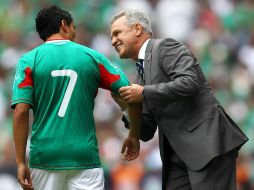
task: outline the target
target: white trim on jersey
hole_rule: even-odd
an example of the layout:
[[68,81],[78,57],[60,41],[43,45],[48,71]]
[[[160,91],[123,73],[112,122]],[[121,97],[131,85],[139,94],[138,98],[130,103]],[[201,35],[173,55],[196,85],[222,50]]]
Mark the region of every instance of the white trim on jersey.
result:
[[60,43],[65,42],[69,42],[71,40],[66,40],[62,39],[64,40],[60,39],[58,40],[52,40],[44,42],[46,43],[57,43],[62,42]]

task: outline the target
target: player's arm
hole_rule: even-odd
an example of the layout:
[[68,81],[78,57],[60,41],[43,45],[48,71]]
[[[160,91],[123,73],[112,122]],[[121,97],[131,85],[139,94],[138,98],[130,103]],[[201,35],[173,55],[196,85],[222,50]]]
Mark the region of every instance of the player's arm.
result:
[[139,141],[140,129],[141,118],[142,110],[142,105],[140,104],[127,104],[127,108],[130,121],[130,125],[128,137],[125,140],[123,144],[121,153],[123,154],[123,159],[129,161],[137,158],[139,154],[140,145]]
[[139,153],[140,145],[139,146],[140,130],[141,123],[142,109],[142,104],[140,103],[127,103],[117,94],[112,93],[112,97],[115,101],[121,108],[124,114],[122,118],[123,123],[124,121],[125,127],[129,129],[129,133],[123,144],[121,153],[123,154],[123,159],[129,161],[134,159],[138,157]]
[[16,151],[16,161],[17,165],[20,164],[26,164],[25,159],[26,147],[29,129],[29,111],[30,105],[25,103],[20,103],[18,104],[17,104],[14,110],[13,117],[13,126],[14,140]]
[[13,124],[14,142],[16,153],[16,161],[18,172],[18,178],[19,182],[23,189],[33,189],[32,185],[32,181],[30,176],[30,172],[27,166],[26,161],[26,148],[28,136],[29,128],[29,111],[30,105],[25,103],[20,103],[18,104],[17,104],[14,110],[13,117]]
[[[125,141],[122,148],[123,158],[123,159],[128,160],[133,160],[129,158],[128,157],[125,151],[128,151],[124,145],[128,142],[127,140],[134,138],[134,142],[137,138],[140,138],[140,128],[141,124],[142,108],[142,104],[137,103],[129,104],[127,103],[117,94],[112,93],[112,97],[115,101],[120,107],[123,113],[122,121],[124,122],[125,126],[125,127],[129,129],[129,135],[127,139]],[[136,158],[138,156],[138,152],[134,153],[131,154],[131,155]],[[139,146],[135,147],[132,148],[134,149],[139,149]]]
[[[132,160],[138,157],[140,147],[139,140],[140,125],[141,121],[142,105],[141,103],[130,103],[132,104],[127,104],[127,106],[130,122],[130,128],[128,137],[124,141],[122,149],[122,153],[124,153],[123,158],[125,160]],[[103,56],[101,56],[101,61],[99,65],[99,68],[101,77],[101,81],[100,85],[101,87],[106,89],[111,90],[111,92],[119,96],[118,90],[122,87],[125,86],[129,85],[129,82],[125,74],[118,68],[114,66]]]
[[26,148],[29,129],[29,108],[33,106],[33,84],[32,69],[32,65],[29,65],[30,61],[29,61],[23,56],[19,61],[16,69],[16,73],[13,85],[12,98],[12,103],[11,108],[15,109],[14,110],[13,117],[13,126],[14,142],[16,153],[16,160],[18,172],[18,178],[19,182],[23,189],[29,190],[33,189],[31,180],[30,176],[30,172],[26,162]]

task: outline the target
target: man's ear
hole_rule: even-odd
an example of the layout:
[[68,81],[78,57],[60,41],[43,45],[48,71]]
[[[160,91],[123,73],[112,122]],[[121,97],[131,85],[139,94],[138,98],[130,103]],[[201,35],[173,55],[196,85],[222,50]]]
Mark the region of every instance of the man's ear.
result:
[[143,28],[139,23],[136,23],[136,25],[135,23],[133,27],[136,33],[136,37],[137,35],[139,37],[141,35]]
[[66,33],[68,32],[68,29],[67,24],[65,20],[62,20],[61,22],[61,26],[62,30]]

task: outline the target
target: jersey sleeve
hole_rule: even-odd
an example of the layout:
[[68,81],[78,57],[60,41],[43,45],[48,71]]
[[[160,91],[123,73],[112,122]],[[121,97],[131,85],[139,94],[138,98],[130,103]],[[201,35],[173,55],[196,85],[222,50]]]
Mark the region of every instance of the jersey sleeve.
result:
[[127,86],[130,84],[128,79],[124,72],[122,71],[117,67],[110,63],[110,61],[103,55],[101,55],[100,58],[99,66],[100,78],[100,87],[111,91],[114,93],[118,94],[119,87],[120,88],[126,86]]
[[32,68],[31,63],[30,65],[24,56],[22,57],[21,57],[18,63],[16,68],[16,72],[13,84],[12,92],[12,96],[11,107],[13,109],[15,108],[16,104],[21,103],[26,103],[31,105],[32,108],[33,104],[33,96],[34,88],[32,74]]

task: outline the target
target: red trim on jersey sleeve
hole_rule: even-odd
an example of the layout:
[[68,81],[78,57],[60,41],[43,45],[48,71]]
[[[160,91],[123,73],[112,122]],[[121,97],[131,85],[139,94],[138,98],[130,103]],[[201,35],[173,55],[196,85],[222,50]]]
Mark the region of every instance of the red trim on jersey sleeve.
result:
[[32,71],[30,67],[27,67],[25,70],[25,77],[23,81],[23,82],[18,85],[19,88],[30,87],[28,86],[33,87],[33,86]]
[[113,83],[120,79],[120,75],[118,74],[116,75],[108,72],[106,68],[105,68],[103,64],[99,64],[99,70],[101,78],[100,83],[99,85],[101,85],[99,86],[105,89],[110,89],[110,88],[112,84]]

